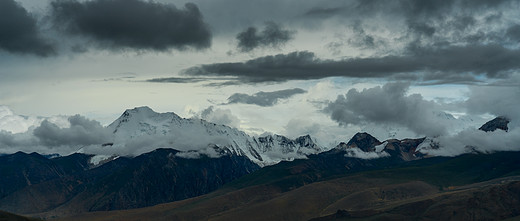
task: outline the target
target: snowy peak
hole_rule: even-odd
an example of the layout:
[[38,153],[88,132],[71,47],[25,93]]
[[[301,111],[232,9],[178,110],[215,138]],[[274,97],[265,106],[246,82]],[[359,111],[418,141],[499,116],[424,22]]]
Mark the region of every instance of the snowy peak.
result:
[[152,121],[159,122],[163,121],[176,119],[181,118],[173,112],[163,113],[158,113],[154,111],[150,108],[146,106],[141,107],[137,107],[133,109],[129,109],[125,110],[121,116],[108,126],[110,128],[117,128],[124,124],[133,123],[141,121]]
[[292,140],[284,136],[278,135],[269,135],[262,137],[258,137],[258,142],[261,152],[280,152],[284,154],[291,153],[295,153],[307,155],[308,154],[314,154],[320,152],[321,148],[315,143],[309,135],[299,137],[294,140]]
[[121,116],[107,127],[115,134],[123,133],[122,137],[127,136],[130,138],[144,134],[152,135],[158,133],[166,133],[167,129],[163,126],[170,124],[175,121],[180,121],[181,118],[173,112],[163,113],[158,113],[146,106],[141,107],[137,107],[133,109],[129,109],[125,110]]
[[292,140],[284,136],[276,135],[261,137],[257,139],[235,128],[192,118],[188,119],[182,118],[173,113],[158,113],[146,106],[126,110],[118,119],[108,126],[114,137],[114,147],[136,148],[148,151],[158,148],[171,148],[181,151],[180,155],[188,157],[203,155],[218,157],[231,154],[248,157],[252,161],[261,166],[270,165],[286,160],[290,160],[298,158],[304,158],[309,154],[319,153],[321,149],[308,135]]
[[301,136],[295,139],[295,141],[300,147],[304,147],[307,149],[309,149],[317,151],[322,151],[322,150],[312,139],[310,135],[304,135],[306,136]]

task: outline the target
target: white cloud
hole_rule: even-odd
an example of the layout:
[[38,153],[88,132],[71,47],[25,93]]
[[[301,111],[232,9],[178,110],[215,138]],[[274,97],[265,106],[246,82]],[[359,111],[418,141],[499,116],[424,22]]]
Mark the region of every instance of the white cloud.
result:
[[16,115],[7,107],[5,106],[0,106],[0,131],[5,131],[13,133],[20,133],[25,132],[31,127],[32,127],[36,126],[40,124],[42,120],[34,117],[27,117]]
[[231,111],[229,109],[225,109],[215,108],[213,106],[209,106],[209,107],[201,111],[200,114],[196,114],[201,117],[200,118],[208,121],[214,123],[219,124],[226,125],[231,127],[240,128],[240,120],[237,116],[233,115]]
[[477,152],[486,153],[490,153],[498,151],[520,151],[520,128],[516,128],[506,132],[502,130],[497,130],[493,132],[486,132],[475,129],[468,129],[454,135],[437,137],[432,139],[440,148],[424,148],[420,150],[421,152],[436,156],[454,156],[466,153]]
[[385,157],[389,157],[390,155],[386,152],[365,152],[358,148],[348,148],[350,149],[346,150],[347,152],[345,155],[345,157],[351,157],[365,159],[375,159]]

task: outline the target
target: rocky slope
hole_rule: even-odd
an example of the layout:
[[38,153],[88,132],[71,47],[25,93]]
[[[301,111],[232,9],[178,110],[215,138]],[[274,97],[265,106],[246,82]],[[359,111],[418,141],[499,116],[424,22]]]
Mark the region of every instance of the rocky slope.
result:
[[508,125],[510,121],[508,118],[501,116],[499,116],[492,120],[487,122],[478,129],[487,132],[491,132],[496,130],[499,129],[506,131],[508,131]]

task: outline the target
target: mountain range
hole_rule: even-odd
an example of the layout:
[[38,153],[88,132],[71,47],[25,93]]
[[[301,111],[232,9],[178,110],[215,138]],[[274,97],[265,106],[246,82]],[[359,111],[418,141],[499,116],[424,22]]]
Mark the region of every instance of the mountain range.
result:
[[124,145],[129,146],[135,143],[149,142],[149,144],[152,148],[159,147],[164,147],[176,149],[182,151],[181,155],[195,157],[202,154],[218,156],[222,153],[228,153],[240,156],[244,156],[260,166],[272,165],[284,160],[291,160],[297,158],[305,158],[306,155],[318,153],[322,151],[322,147],[318,146],[309,135],[299,137],[293,140],[283,136],[277,135],[269,135],[256,138],[250,136],[244,132],[225,125],[221,125],[194,118],[188,119],[180,117],[174,113],[157,113],[148,107],[139,107],[132,109],[126,110],[122,115],[107,127],[114,137],[110,146]]
[[[402,211],[399,206],[415,208],[415,204],[408,205],[414,197],[426,197],[430,200],[419,205],[425,215],[432,202],[445,202],[435,197],[445,194],[458,197],[459,192],[445,192],[460,188],[475,191],[495,191],[494,187],[479,184],[476,189],[462,186],[520,174],[518,152],[485,154],[476,152],[453,158],[431,156],[420,151],[424,148],[439,148],[434,140],[426,137],[414,139],[391,139],[380,141],[368,133],[361,132],[356,134],[349,140],[329,149],[318,146],[309,135],[292,139],[279,135],[252,137],[237,129],[197,119],[184,119],[173,113],[157,113],[146,106],[127,110],[106,129],[110,139],[95,148],[111,154],[99,154],[89,153],[91,146],[87,146],[68,156],[17,153],[0,156],[0,210],[50,219],[65,217],[83,218],[90,217],[95,221],[111,217],[113,213],[89,213],[97,211],[125,210],[122,220],[141,219],[152,211],[167,209],[157,220],[230,219],[244,219],[254,208],[274,210],[267,205],[275,205],[287,212],[257,215],[256,219],[298,220],[316,218],[324,220],[386,216],[393,217],[393,208]],[[498,117],[482,126],[480,130],[492,133],[498,129],[507,131],[509,120],[503,117]],[[504,186],[496,187],[517,193],[515,177]],[[144,153],[134,156],[125,154],[125,148],[137,148]],[[329,203],[312,206],[307,204],[315,201],[317,197]],[[356,196],[348,194],[356,194],[372,206],[365,208]],[[509,207],[504,214],[508,217],[517,216]],[[414,216],[399,213],[396,217],[413,218]],[[387,191],[387,195],[374,192],[377,188]],[[367,194],[375,194],[381,198],[367,198]],[[349,186],[347,190],[339,188],[339,184]],[[520,195],[515,195],[510,200],[520,200]],[[458,176],[450,181],[445,176]],[[134,217],[125,214],[142,214]],[[295,199],[286,202],[287,197]],[[204,208],[209,211],[200,212]]]

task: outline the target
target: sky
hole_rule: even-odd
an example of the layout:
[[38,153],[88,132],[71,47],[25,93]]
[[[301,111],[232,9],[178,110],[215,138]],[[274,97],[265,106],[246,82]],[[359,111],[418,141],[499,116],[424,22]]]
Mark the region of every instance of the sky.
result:
[[174,112],[183,117],[195,117],[235,127],[255,136],[272,133],[295,137],[309,133],[324,146],[347,140],[356,132],[367,131],[382,140],[393,137],[453,137],[496,116],[505,116],[510,119],[513,133],[520,111],[520,0],[322,0],[189,0],[1,0],[0,6],[0,129],[8,141],[9,134],[27,132],[30,127],[41,128],[42,119],[49,119],[57,125],[70,125],[70,116],[79,116],[102,126],[111,123],[125,110],[139,106],[148,106],[158,112]]

